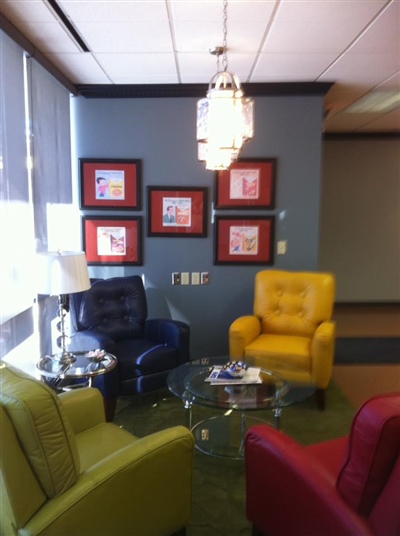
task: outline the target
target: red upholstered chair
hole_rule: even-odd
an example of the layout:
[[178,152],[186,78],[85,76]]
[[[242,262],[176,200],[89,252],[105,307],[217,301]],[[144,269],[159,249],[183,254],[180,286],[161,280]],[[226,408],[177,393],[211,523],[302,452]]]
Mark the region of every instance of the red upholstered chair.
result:
[[363,404],[355,416],[349,436],[309,446],[302,446],[282,432],[278,431],[267,425],[258,425],[251,428],[246,435],[245,454],[247,486],[247,516],[253,527],[253,533],[272,536],[400,536],[400,393],[392,393],[373,397]]

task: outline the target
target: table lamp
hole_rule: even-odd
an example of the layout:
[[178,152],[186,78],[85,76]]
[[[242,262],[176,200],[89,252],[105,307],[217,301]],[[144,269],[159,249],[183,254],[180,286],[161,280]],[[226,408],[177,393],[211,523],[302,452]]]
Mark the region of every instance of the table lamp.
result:
[[65,323],[67,296],[72,293],[81,292],[90,288],[90,282],[87,265],[86,257],[84,252],[63,251],[59,250],[50,252],[38,253],[38,260],[39,264],[38,271],[39,279],[38,294],[58,295],[58,313],[59,321],[57,325],[60,335],[57,339],[57,345],[62,351],[52,357],[64,364],[70,364],[74,362],[75,358],[73,354],[67,351],[67,347],[69,344],[69,338],[65,332]]

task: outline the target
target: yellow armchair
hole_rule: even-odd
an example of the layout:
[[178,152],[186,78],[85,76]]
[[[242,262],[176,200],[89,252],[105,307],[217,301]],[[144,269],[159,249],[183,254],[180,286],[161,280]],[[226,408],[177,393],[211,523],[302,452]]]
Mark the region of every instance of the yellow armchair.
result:
[[176,533],[183,534],[190,520],[194,442],[191,432],[184,427],[176,426],[140,439],[111,423],[106,423],[102,396],[97,389],[90,388],[72,391],[58,396],[46,385],[13,368],[0,364],[0,425],[1,429],[0,452],[1,473],[0,488],[0,534],[4,536],[29,535],[80,536],[93,535],[168,536]]
[[255,365],[281,373],[289,379],[314,383],[317,388],[317,398],[319,407],[323,409],[325,402],[324,392],[328,386],[331,377],[334,357],[335,325],[332,316],[335,294],[335,279],[333,274],[317,272],[297,272],[273,270],[266,270],[257,273],[255,279],[254,314],[240,317],[231,324],[229,331],[229,349],[231,358],[249,360]]

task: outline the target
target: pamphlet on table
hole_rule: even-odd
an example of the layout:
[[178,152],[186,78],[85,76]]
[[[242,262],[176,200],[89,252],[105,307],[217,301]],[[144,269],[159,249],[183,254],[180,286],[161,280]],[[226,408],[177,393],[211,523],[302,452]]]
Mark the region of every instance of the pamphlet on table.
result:
[[262,383],[260,376],[260,368],[250,367],[243,371],[243,374],[234,376],[230,375],[224,367],[220,366],[214,366],[210,371],[205,381],[210,383],[212,385],[229,385],[252,384],[257,384]]

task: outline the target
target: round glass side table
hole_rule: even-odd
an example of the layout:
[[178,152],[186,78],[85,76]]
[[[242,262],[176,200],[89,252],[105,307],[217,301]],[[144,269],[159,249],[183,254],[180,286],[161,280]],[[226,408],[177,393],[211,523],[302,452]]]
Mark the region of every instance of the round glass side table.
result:
[[73,353],[74,359],[69,363],[64,363],[55,356],[44,356],[36,365],[36,366],[44,380],[49,386],[57,390],[68,390],[82,387],[91,386],[93,377],[109,372],[115,368],[117,364],[117,358],[111,354],[101,351],[82,351]]

